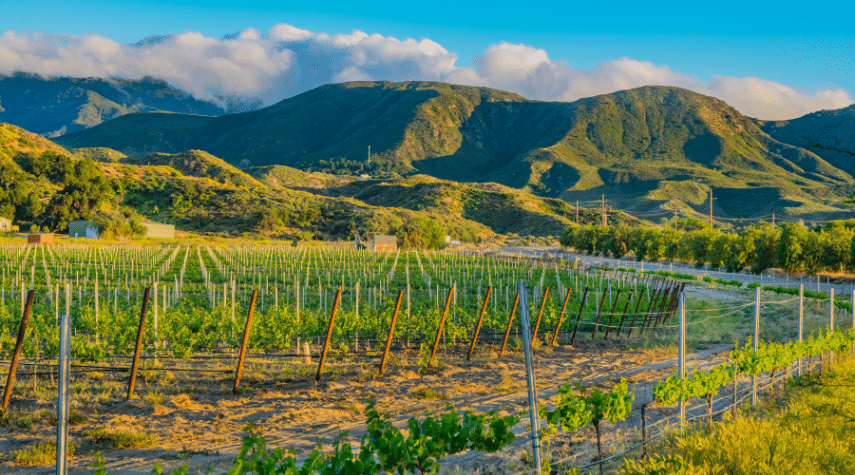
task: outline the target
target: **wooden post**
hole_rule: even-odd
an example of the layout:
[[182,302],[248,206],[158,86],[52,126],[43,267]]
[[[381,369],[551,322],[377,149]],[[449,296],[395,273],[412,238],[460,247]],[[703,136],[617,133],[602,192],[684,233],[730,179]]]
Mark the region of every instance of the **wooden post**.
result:
[[18,363],[22,349],[23,341],[25,336],[26,328],[31,310],[35,291],[31,289],[27,293],[25,305],[23,311],[20,325],[15,347],[13,353],[2,402],[2,412],[5,413],[7,411],[11,395],[11,391],[14,384]]
[[127,397],[128,400],[132,399],[135,386],[135,383],[139,361],[145,324],[145,320],[151,287],[145,287],[139,322],[138,333],[135,346],[135,350],[132,364],[130,377],[128,386]]
[[326,357],[332,335],[336,313],[340,302],[341,293],[341,289],[337,289],[333,307],[331,314],[325,342],[321,353],[319,365],[315,380],[319,382],[322,375]]
[[[629,325],[629,330],[627,336],[628,338],[631,337],[633,331],[635,327],[637,315],[640,308],[640,305],[642,301],[642,297],[644,294],[643,289],[639,294],[635,308],[633,314],[631,323]],[[618,331],[618,336],[620,333],[620,328]]]
[[257,300],[258,289],[253,289],[253,290],[247,315],[241,347],[239,351],[238,362],[235,372],[235,376],[233,386],[233,393],[237,394],[239,387],[241,377],[246,353],[254,310]]
[[386,364],[392,341],[397,318],[402,301],[403,295],[403,290],[399,290],[399,291],[392,318],[383,355],[381,360],[379,373],[383,374]]
[[570,343],[571,345],[574,343],[577,332],[579,327],[582,314],[585,307],[586,299],[589,290],[590,289],[586,286],[584,291],[576,321]]
[[506,329],[502,344],[499,353],[499,357],[503,356],[509,336],[511,330],[514,317],[518,304],[520,297],[519,291],[517,291],[515,299],[512,308],[510,312]]
[[434,344],[432,348],[430,359],[432,365],[437,351],[444,327],[444,325],[450,306],[452,299],[454,296],[454,287],[451,287],[448,294],[438,327]]
[[532,333],[532,339],[531,341],[533,346],[536,339],[540,323],[541,323],[542,316],[545,306],[549,290],[549,286],[545,287],[543,296],[539,310],[538,315],[534,329]]
[[572,288],[568,288],[566,294],[559,317],[550,345],[555,345],[556,343],[559,332],[568,303],[572,292]]
[[660,288],[655,290],[650,296],[650,300],[648,305],[647,310],[643,316],[639,331],[639,334],[643,333],[648,324],[648,322],[652,315],[651,311],[655,302],[657,302],[662,289]]
[[602,309],[604,302],[606,294],[605,288],[603,288],[602,295],[600,303],[598,307],[597,314],[595,320],[594,327],[592,331],[592,335],[591,339],[592,341],[595,339],[597,332]]
[[617,305],[620,293],[621,293],[622,289],[618,289],[616,293],[611,311],[609,317],[609,322],[605,332],[604,339],[608,339],[608,336],[610,332],[614,318],[615,312]]
[[[626,304],[624,309],[620,320],[618,324],[616,335],[619,336],[622,327],[627,313],[628,308],[631,302],[631,299],[634,291],[630,290],[627,299]],[[608,330],[607,332],[606,339],[608,335]]]
[[488,286],[486,294],[474,329],[469,351],[467,355],[467,361],[471,360],[480,330],[483,318],[488,304],[492,289],[492,286]]

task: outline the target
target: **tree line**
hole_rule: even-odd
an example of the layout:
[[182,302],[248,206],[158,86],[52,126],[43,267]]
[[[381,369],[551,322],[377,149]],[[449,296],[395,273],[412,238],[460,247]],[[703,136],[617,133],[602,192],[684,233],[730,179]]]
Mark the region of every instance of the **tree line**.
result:
[[738,233],[727,233],[714,229],[683,231],[668,228],[632,227],[623,224],[614,226],[575,225],[565,229],[560,238],[562,247],[597,255],[610,255],[618,259],[631,253],[637,260],[678,260],[701,267],[708,263],[712,268],[725,268],[730,272],[739,272],[745,269],[758,273],[770,268],[780,268],[787,272],[854,271],[855,267],[855,219],[833,222],[811,228],[795,223],[786,223],[778,226],[762,223],[751,226]]

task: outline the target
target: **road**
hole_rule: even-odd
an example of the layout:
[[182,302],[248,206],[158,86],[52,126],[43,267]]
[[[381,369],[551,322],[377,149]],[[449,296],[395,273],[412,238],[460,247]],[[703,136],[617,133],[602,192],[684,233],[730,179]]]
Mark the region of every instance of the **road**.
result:
[[503,246],[483,251],[496,251],[508,255],[527,256],[537,258],[553,256],[572,262],[578,261],[585,266],[596,266],[610,268],[632,268],[638,270],[660,270],[683,273],[701,277],[708,276],[725,280],[736,280],[745,284],[756,283],[766,286],[776,286],[797,287],[804,284],[806,289],[820,291],[828,293],[832,287],[836,295],[850,297],[855,293],[855,285],[834,283],[829,280],[822,282],[820,277],[814,276],[800,277],[783,275],[735,273],[696,267],[678,262],[674,263],[652,262],[642,262],[626,258],[616,259],[562,250],[560,246]]

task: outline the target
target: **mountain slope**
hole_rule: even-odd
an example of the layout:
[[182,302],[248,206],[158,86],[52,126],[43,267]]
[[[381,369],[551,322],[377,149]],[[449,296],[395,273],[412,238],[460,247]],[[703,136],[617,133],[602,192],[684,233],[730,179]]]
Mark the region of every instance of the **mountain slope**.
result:
[[758,125],[772,137],[779,141],[810,150],[826,160],[833,165],[851,175],[855,176],[855,155],[814,147],[814,143],[824,146],[834,146],[840,149],[855,153],[855,103],[845,108],[837,110],[825,110],[809,114],[799,118],[787,121],[757,121]]
[[248,105],[241,109],[227,110],[213,103],[196,99],[187,93],[172,87],[162,80],[148,77],[137,80],[55,77],[48,78],[35,74],[17,72],[9,76],[0,75],[0,122],[6,122],[49,137],[53,137],[90,127],[129,113],[151,111],[167,111],[210,116],[216,116],[247,109]]
[[[305,237],[348,239],[355,231],[367,235],[397,233],[413,218],[436,219],[451,237],[469,242],[490,238],[498,233],[556,237],[575,217],[575,210],[561,200],[541,198],[496,184],[459,184],[421,175],[389,180],[365,179],[307,172],[280,166],[255,167],[243,171],[204,151],[191,150],[177,154],[158,153],[127,157],[109,149],[74,149],[82,154],[77,156],[41,136],[7,124],[0,124],[0,214],[27,229],[33,223],[62,233],[70,220],[100,216],[113,223],[145,219],[176,224],[179,230],[224,234],[262,233],[291,238]],[[583,224],[597,220],[596,213],[582,209],[580,219]],[[618,216],[620,221],[631,218]]]
[[[704,198],[712,188],[721,197],[717,213],[724,217],[753,217],[776,213],[813,219],[848,212],[839,203],[853,183],[852,177],[813,153],[769,136],[755,122],[719,100],[674,87],[646,87],[565,103],[538,102],[493,89],[424,82],[358,82],[324,86],[258,111],[214,118],[172,114],[130,114],[97,127],[62,137],[58,142],[69,147],[108,147],[129,155],[201,149],[235,164],[277,165],[325,171],[421,173],[457,182],[495,182],[536,194],[594,206],[604,193],[612,206],[634,212],[661,210],[705,211]],[[755,199],[755,189],[762,189],[762,200]],[[695,192],[686,194],[690,182]],[[373,153],[367,161],[368,145]]]

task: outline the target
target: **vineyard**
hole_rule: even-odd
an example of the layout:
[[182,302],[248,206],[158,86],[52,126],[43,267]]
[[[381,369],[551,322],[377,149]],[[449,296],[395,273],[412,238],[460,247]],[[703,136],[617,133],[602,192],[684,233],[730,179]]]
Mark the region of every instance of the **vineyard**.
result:
[[[71,373],[88,398],[138,409],[141,400],[161,411],[171,390],[179,394],[171,402],[189,407],[203,394],[214,402],[307,381],[352,381],[339,389],[351,413],[366,413],[369,438],[353,449],[340,437],[329,452],[317,452],[307,459],[279,454],[278,463],[320,473],[360,461],[364,474],[403,467],[404,472],[436,467],[442,457],[466,450],[499,451],[521,435],[516,414],[481,416],[452,412],[408,424],[421,428],[404,436],[396,433],[386,414],[360,404],[358,393],[348,394],[347,385],[386,378],[394,385],[416,381],[437,381],[450,371],[503,377],[500,387],[519,388],[507,380],[508,370],[520,356],[523,309],[530,315],[532,345],[541,360],[577,360],[599,354],[633,363],[633,342],[670,341],[679,325],[679,297],[686,288],[685,277],[620,269],[580,269],[561,261],[437,252],[370,253],[334,248],[182,246],[147,247],[70,245],[66,246],[0,246],[0,347],[5,371],[18,352],[23,357],[6,384],[11,415],[32,399],[46,399],[57,372],[60,316],[71,315]],[[825,329],[816,317],[807,325],[804,341],[763,340],[740,342],[726,359],[652,383],[652,398],[637,396],[638,389],[623,381],[599,387],[569,383],[547,392],[547,405],[539,409],[547,453],[566,435],[592,426],[596,434],[596,458],[607,459],[605,425],[623,424],[654,407],[662,408],[661,430],[683,419],[669,407],[695,399],[703,401],[707,418],[721,412],[722,390],[733,387],[732,403],[745,390],[757,392],[756,385],[745,386],[745,378],[768,373],[770,384],[788,375],[793,364],[852,347],[855,333]],[[692,309],[688,324],[697,332],[719,331],[722,319],[737,319],[750,309],[749,303],[720,309],[702,303]],[[416,450],[418,437],[448,441],[419,464],[379,457],[394,440],[398,451]],[[416,382],[410,394],[420,400],[446,400],[446,395]],[[262,464],[264,442],[251,431],[240,454],[251,452]],[[717,341],[729,343],[747,334],[731,331]],[[774,305],[792,305],[795,299],[786,293]],[[574,464],[566,458],[551,463],[566,470]],[[135,394],[136,360],[141,360],[139,385]],[[644,414],[635,424],[648,437]],[[525,299],[517,292],[519,282],[527,283]],[[596,366],[585,371],[598,375]]]
[[94,363],[132,353],[145,289],[150,287],[149,324],[144,328],[143,352],[187,360],[214,351],[236,350],[240,344],[253,290],[258,294],[247,346],[255,352],[302,351],[301,341],[320,346],[327,332],[337,293],[339,300],[329,345],[333,354],[346,354],[387,340],[394,308],[400,308],[393,335],[395,347],[419,347],[441,332],[442,344],[452,348],[471,343],[475,326],[479,322],[478,338],[488,343],[508,342],[505,333],[518,337],[516,281],[529,282],[531,313],[538,316],[534,336],[555,343],[581,339],[642,332],[663,323],[673,314],[679,286],[659,276],[610,273],[592,274],[560,264],[512,258],[488,258],[437,253],[376,254],[325,249],[181,247],[128,249],[121,247],[74,246],[70,247],[7,247],[0,249],[3,274],[0,286],[3,357],[10,356],[28,290],[35,292],[30,328],[33,334],[24,341],[23,353],[30,358],[55,358],[58,334],[55,326],[62,312],[73,316],[72,349],[77,360]]

